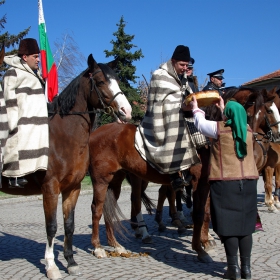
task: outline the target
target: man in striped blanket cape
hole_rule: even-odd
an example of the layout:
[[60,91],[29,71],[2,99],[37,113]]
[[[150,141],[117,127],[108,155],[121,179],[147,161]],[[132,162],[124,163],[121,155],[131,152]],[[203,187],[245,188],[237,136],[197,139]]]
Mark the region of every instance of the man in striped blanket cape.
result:
[[9,178],[10,187],[23,187],[28,181],[23,177],[38,170],[47,170],[49,142],[48,119],[47,105],[44,92],[44,82],[41,77],[39,71],[39,55],[40,51],[36,40],[32,38],[27,38],[20,41],[18,55],[4,56],[4,62],[10,67],[5,74],[3,80],[3,91],[8,119],[8,138],[6,142],[3,157],[4,162],[2,175]]
[[[187,83],[186,71],[190,58],[190,52],[187,46],[180,45],[176,47],[171,59],[165,63],[161,65],[159,69],[154,72],[151,80],[146,114],[138,128],[135,137],[135,146],[142,157],[161,173],[165,173],[170,174],[171,183],[175,191],[182,190],[185,185],[188,185],[191,178],[188,171],[190,166],[200,162],[194,145],[190,137],[184,118],[184,114],[182,106],[186,90],[193,92]],[[184,174],[183,178],[179,175],[179,171]]]

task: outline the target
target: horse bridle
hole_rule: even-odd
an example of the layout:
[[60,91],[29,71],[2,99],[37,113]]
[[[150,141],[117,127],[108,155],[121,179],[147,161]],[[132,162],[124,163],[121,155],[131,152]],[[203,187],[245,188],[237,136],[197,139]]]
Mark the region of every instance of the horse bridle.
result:
[[[275,126],[277,126],[280,122],[280,121],[276,122],[271,124],[266,114],[265,113],[264,119],[265,117],[265,121],[269,129],[267,133],[265,134],[260,133],[258,132],[254,132],[255,138],[258,134],[259,135],[263,136],[263,138],[267,139],[272,142],[274,142],[272,131],[272,127]],[[249,106],[249,107],[254,105],[256,103],[251,101],[249,103],[249,97],[246,102],[242,105],[246,110],[246,105]],[[262,104],[264,105],[267,112],[268,112],[268,110],[266,106],[266,103],[269,102],[269,101],[265,102]],[[259,139],[258,141],[260,141]]]
[[104,113],[109,115],[117,119],[118,118],[114,111],[114,110],[111,105],[111,104],[119,94],[124,94],[122,91],[115,93],[109,102],[107,103],[103,97],[102,94],[96,85],[93,78],[96,74],[101,72],[103,71],[99,69],[92,73],[89,73],[89,75],[91,83],[91,88],[90,92],[92,93],[94,89],[97,94],[99,100],[103,108]]

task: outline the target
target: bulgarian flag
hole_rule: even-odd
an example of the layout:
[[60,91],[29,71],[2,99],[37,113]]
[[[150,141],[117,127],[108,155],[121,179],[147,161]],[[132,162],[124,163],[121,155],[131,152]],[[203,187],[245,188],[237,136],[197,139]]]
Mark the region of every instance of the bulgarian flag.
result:
[[46,26],[44,18],[42,0],[38,0],[39,18],[39,34],[40,48],[41,58],[42,76],[45,80],[46,84],[45,91],[45,93],[47,101],[52,102],[53,98],[58,94],[58,79],[57,68],[53,58],[48,40],[46,30]]

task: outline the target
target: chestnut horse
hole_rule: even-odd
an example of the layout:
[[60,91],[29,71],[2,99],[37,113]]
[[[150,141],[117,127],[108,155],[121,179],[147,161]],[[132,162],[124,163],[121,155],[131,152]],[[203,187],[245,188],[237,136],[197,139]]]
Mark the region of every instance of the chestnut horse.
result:
[[32,195],[43,194],[43,203],[47,237],[47,241],[45,253],[46,269],[47,277],[51,279],[62,279],[61,273],[55,263],[54,256],[54,242],[57,229],[57,220],[56,215],[59,195],[62,194],[62,203],[65,235],[64,240],[64,256],[67,262],[67,267],[69,275],[81,275],[80,269],[73,256],[74,213],[81,186],[81,182],[87,172],[89,163],[89,137],[97,108],[105,110],[113,115],[121,121],[125,121],[131,119],[131,107],[125,96],[121,91],[113,71],[106,64],[97,64],[92,55],[88,55],[88,68],[75,78],[57,98],[49,105],[49,158],[47,171],[38,171],[32,174],[26,176],[28,183],[23,189],[13,188],[9,188],[8,182],[8,178],[2,177],[2,192],[17,195]]
[[[139,193],[141,186],[146,185],[145,182],[149,181],[171,187],[170,186],[169,174],[161,174],[144,161],[134,146],[134,138],[136,130],[135,125],[114,123],[105,125],[92,132],[90,138],[90,166],[89,170],[93,184],[94,192],[92,204],[92,243],[96,257],[106,257],[106,254],[100,243],[99,232],[99,222],[103,212],[103,208],[108,188],[113,192],[115,199],[119,198],[121,187],[118,180],[125,177],[124,170],[135,175],[139,179],[132,188],[133,192],[135,190]],[[210,219],[210,208],[208,176],[209,149],[203,147],[198,153],[201,158],[201,164],[191,167],[191,173],[193,176],[192,184],[194,188],[193,197],[194,202],[193,213],[194,230],[193,231],[192,248],[197,252],[199,260],[206,262],[213,261],[207,253],[202,247],[200,243],[207,244],[208,240],[208,231]],[[238,89],[234,97],[246,108],[255,107],[255,116],[259,110],[256,106],[263,106],[263,99],[261,95],[247,89]],[[110,246],[114,247],[116,251],[121,252],[127,251],[117,241],[113,233],[113,229],[110,218],[104,213],[108,243]],[[140,213],[141,209],[141,201],[139,202],[140,207],[136,213]],[[262,98],[261,102],[255,103],[257,98]],[[114,206],[106,201],[108,207]],[[205,229],[205,233],[201,234],[203,229]]]

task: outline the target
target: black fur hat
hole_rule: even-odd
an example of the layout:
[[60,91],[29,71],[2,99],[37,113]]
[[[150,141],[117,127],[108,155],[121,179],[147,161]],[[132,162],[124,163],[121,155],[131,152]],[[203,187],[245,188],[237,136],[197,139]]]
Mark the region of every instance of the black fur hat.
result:
[[190,60],[190,52],[188,47],[183,45],[178,45],[175,49],[173,55],[172,54],[172,59],[176,59],[174,60],[189,62]]
[[18,52],[18,56],[21,56],[25,54],[25,55],[38,54],[40,53],[40,48],[39,50],[38,44],[36,40],[32,38],[25,38],[27,39],[22,39],[20,42]]

